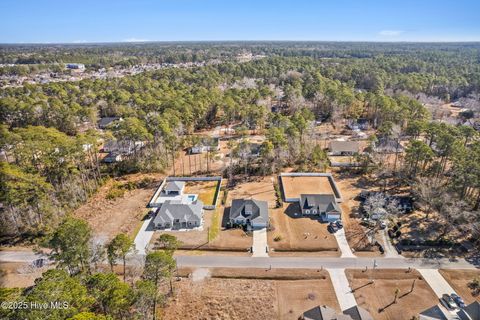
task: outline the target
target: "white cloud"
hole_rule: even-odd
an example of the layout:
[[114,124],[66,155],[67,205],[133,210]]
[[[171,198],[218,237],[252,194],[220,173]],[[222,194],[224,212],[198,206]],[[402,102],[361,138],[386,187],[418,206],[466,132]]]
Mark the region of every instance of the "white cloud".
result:
[[400,30],[383,30],[379,32],[379,35],[387,37],[395,37],[400,35],[404,33],[404,31]]
[[132,37],[132,38],[123,39],[122,42],[146,42],[151,41],[151,40],[139,38]]

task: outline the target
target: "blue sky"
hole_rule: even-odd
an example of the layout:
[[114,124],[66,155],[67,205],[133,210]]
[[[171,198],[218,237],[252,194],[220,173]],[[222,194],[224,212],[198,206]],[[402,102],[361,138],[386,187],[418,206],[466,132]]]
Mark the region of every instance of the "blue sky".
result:
[[480,0],[318,0],[314,1],[250,0],[101,0],[1,0],[0,43],[110,42],[129,41],[249,40],[307,40],[362,41],[480,41]]

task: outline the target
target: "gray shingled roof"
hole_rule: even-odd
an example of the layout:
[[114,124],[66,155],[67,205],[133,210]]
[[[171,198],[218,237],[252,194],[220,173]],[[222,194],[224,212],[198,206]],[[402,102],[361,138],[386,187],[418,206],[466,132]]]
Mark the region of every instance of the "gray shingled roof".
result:
[[370,313],[364,309],[358,306],[354,306],[342,312],[346,315],[348,315],[354,320],[374,320],[374,319]]
[[331,141],[330,144],[329,148],[331,152],[345,152],[358,153],[359,151],[359,143],[356,141]]
[[181,222],[195,221],[200,222],[202,218],[202,214],[203,204],[200,200],[198,200],[190,204],[185,204],[178,201],[166,200],[161,206],[153,222],[155,224],[168,222],[173,223],[177,218]]
[[252,213],[250,217],[249,216],[250,221],[255,222],[257,221],[262,222],[268,222],[268,203],[265,201],[256,200],[252,199],[234,199],[231,206],[229,215],[230,219],[234,219],[241,215],[246,218],[245,211],[251,211]]
[[302,209],[306,209],[317,208],[319,211],[324,212],[336,211],[341,212],[341,208],[339,206],[336,202],[335,196],[330,194],[301,194],[300,199],[300,204]]
[[174,191],[179,192],[184,188],[185,184],[185,182],[183,181],[171,181],[167,182],[164,188],[165,191]]

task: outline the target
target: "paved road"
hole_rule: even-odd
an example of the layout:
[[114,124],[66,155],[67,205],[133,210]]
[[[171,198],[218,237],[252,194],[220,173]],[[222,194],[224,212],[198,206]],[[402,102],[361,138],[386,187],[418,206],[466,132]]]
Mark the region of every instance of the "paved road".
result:
[[253,257],[268,257],[267,235],[267,231],[266,228],[262,228],[264,229],[254,230],[253,233]]
[[327,269],[330,275],[330,276],[338,302],[342,311],[349,309],[357,305],[355,298],[353,294],[348,280],[345,273],[345,269]]
[[[346,258],[324,257],[254,257],[210,255],[192,256],[176,255],[177,262],[180,267],[220,267],[243,268],[247,267],[256,268],[270,268],[305,268],[312,269],[331,268],[335,269],[342,268],[359,268],[372,267],[375,260],[377,263],[377,268],[399,268],[432,269],[476,269],[476,267],[463,259],[454,260],[444,259],[426,259],[370,258],[366,257]],[[0,251],[0,262],[30,262],[42,256],[40,256],[28,251]],[[140,259],[143,255],[137,255]]]
[[294,268],[307,268],[312,269],[331,268],[365,268],[365,266],[372,267],[375,259],[378,268],[407,268],[409,267],[419,269],[438,269],[442,268],[449,269],[476,269],[473,265],[463,259],[459,259],[455,261],[447,259],[419,259],[377,258],[360,257],[352,258],[314,257],[272,257],[264,258],[260,257],[216,256],[183,256],[176,256],[178,265],[185,267],[220,267],[243,268],[247,267],[256,268]]
[[153,217],[144,221],[134,240],[135,248],[136,249],[138,254],[144,254],[146,253],[146,249],[154,233],[154,230],[152,225],[151,224],[152,219],[153,221]]
[[340,229],[336,232],[334,234],[341,252],[341,257],[344,258],[354,258],[355,256],[351,250],[351,249],[346,238],[345,231],[344,227]]

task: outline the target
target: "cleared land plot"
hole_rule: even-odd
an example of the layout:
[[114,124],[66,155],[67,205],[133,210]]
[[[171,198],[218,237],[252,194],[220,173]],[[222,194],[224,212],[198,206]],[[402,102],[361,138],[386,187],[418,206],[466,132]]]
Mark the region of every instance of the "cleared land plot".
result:
[[270,208],[274,207],[276,199],[275,192],[273,186],[273,177],[264,177],[262,178],[257,178],[256,180],[237,184],[233,189],[229,190],[227,201],[225,205],[228,207],[230,206],[233,199],[253,199],[267,201]]
[[282,185],[285,198],[300,198],[300,194],[334,194],[334,192],[328,177],[318,176],[281,176]]
[[[134,236],[142,219],[147,212],[146,205],[155,191],[155,187],[153,185],[146,188],[141,188],[128,191],[121,197],[111,200],[105,199],[114,182],[114,180],[108,182],[103,186],[99,190],[87,203],[75,210],[74,215],[87,221],[92,228],[96,236],[107,241],[112,238],[117,234],[122,232]],[[145,177],[151,177],[143,175],[133,175],[119,181],[121,182],[132,181],[138,181]],[[158,181],[157,176],[150,176]]]
[[275,249],[279,255],[281,251],[326,251],[335,256],[339,255],[337,242],[335,238],[327,229],[328,224],[322,223],[317,219],[313,217],[305,217],[300,214],[300,207],[298,203],[292,203],[288,204],[284,204],[284,208],[270,210],[270,217],[273,228],[268,234],[268,243],[270,247]]
[[[358,305],[369,311],[374,319],[386,319],[390,320],[405,319],[411,319],[416,316],[421,312],[439,303],[438,299],[433,291],[417,271],[408,272],[403,269],[377,269],[372,276],[372,269],[365,272],[362,270],[346,270],[346,274],[351,287],[354,291],[354,295]],[[397,302],[393,303],[396,289],[399,290]],[[411,292],[412,284],[415,279],[415,284],[413,292]],[[368,284],[371,279],[375,279],[374,284]]]
[[469,304],[475,301],[480,301],[480,292],[476,293],[469,287],[469,283],[476,278],[480,280],[480,270],[453,270],[448,269],[444,270],[439,270],[440,273],[445,279],[460,296],[464,299],[467,304]]
[[218,181],[186,181],[185,186],[185,194],[198,194],[198,199],[202,201],[206,205],[214,205],[215,195],[216,189],[219,183]]
[[[168,302],[164,312],[164,319],[176,319],[180,318],[191,319],[296,319],[305,311],[315,306],[325,304],[340,310],[329,276],[325,271],[276,269],[271,270],[257,269],[234,269],[222,268],[213,270],[201,269],[195,270],[190,278],[175,283],[176,290],[173,299]],[[181,274],[188,270],[180,270]],[[293,278],[304,280],[289,280]],[[234,278],[236,276],[244,279]]]

